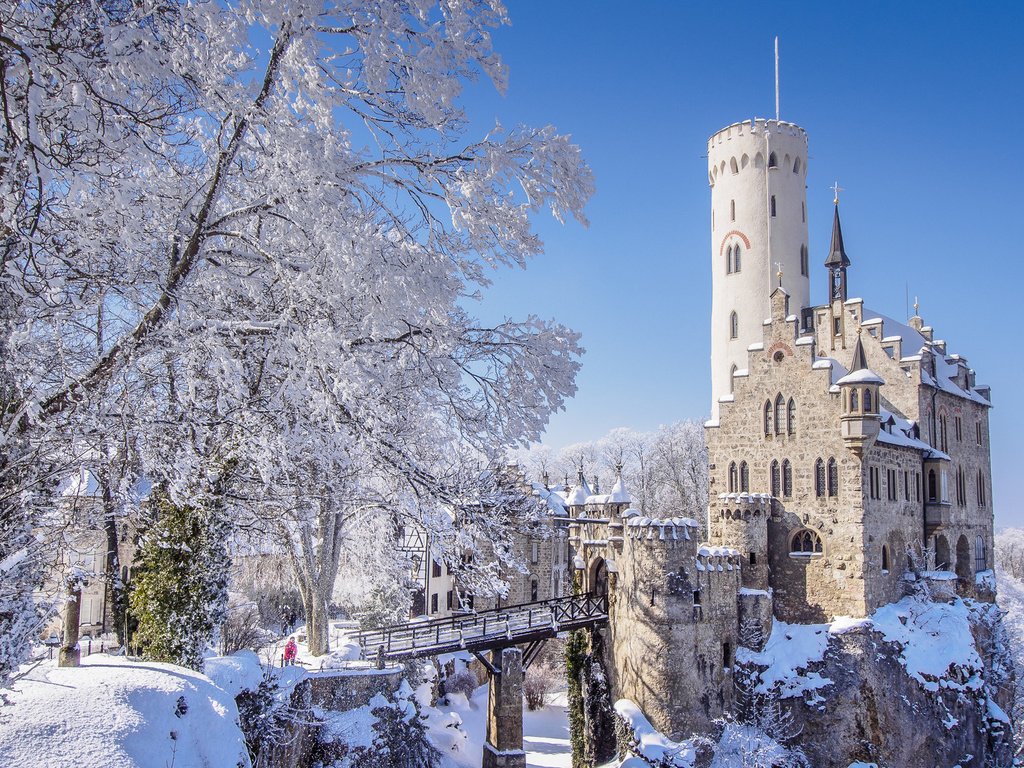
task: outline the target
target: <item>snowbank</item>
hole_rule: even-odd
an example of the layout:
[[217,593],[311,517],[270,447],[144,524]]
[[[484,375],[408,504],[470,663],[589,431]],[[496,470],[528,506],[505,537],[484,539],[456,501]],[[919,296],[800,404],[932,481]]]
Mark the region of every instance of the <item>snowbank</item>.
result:
[[134,662],[98,654],[83,659],[81,668],[58,668],[49,664],[35,668],[29,676],[17,682],[8,697],[13,706],[4,710],[0,722],[0,765],[15,766],[45,765],[101,765],[122,768],[199,768],[206,765],[221,768],[249,767],[250,763],[238,723],[238,714],[233,697],[203,675],[181,667],[153,662]]
[[696,758],[696,751],[686,742],[675,742],[656,730],[640,709],[632,700],[620,699],[614,705],[615,710],[633,735],[636,742],[631,751],[648,762],[663,765],[673,765],[682,768],[691,768]]

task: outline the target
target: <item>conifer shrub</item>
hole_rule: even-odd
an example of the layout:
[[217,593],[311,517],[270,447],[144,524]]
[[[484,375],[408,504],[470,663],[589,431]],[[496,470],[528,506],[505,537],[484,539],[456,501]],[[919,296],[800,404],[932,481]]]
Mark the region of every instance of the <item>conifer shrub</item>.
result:
[[130,612],[138,624],[132,644],[140,649],[145,659],[172,663],[202,671],[204,652],[213,639],[215,629],[222,621],[226,605],[228,572],[230,562],[226,547],[228,525],[217,511],[202,506],[178,505],[162,494],[155,498],[155,521],[144,534],[134,567],[134,585],[129,598]]

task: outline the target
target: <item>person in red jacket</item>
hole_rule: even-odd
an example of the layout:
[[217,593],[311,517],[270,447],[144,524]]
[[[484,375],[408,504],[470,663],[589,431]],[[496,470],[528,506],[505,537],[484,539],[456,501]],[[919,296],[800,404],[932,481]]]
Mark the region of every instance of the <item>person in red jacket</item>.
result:
[[284,665],[294,665],[297,654],[297,646],[294,637],[290,637],[284,648]]

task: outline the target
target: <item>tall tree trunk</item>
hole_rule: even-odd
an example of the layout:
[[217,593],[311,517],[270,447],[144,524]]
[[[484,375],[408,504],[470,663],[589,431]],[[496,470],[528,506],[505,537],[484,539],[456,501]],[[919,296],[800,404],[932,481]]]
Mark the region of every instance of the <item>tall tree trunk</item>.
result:
[[108,619],[117,635],[119,644],[124,645],[126,641],[125,634],[125,621],[127,605],[126,586],[121,578],[118,545],[118,529],[115,505],[109,475],[105,472],[102,481],[102,499],[104,514],[104,530],[106,542],[106,551],[104,572],[105,576],[105,603],[102,620],[104,633],[109,632]]
[[77,572],[67,578],[67,597],[65,607],[63,644],[59,652],[58,667],[80,667],[79,627],[82,592],[82,580]]

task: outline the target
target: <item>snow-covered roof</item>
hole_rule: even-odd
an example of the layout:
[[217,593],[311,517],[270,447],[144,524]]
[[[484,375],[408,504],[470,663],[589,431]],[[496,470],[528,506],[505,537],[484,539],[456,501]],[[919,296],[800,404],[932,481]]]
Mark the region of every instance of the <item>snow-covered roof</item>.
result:
[[587,503],[588,499],[593,495],[585,479],[581,479],[578,484],[571,489],[566,499],[566,503],[570,505],[582,505]]
[[850,373],[838,379],[835,383],[839,385],[854,384],[885,384],[884,380],[870,369],[865,368]]
[[[930,342],[917,330],[886,315],[864,307],[862,325],[866,326],[884,324],[885,341],[901,339],[901,349],[912,353],[929,352],[933,355],[936,374],[934,378],[922,370],[922,382],[954,395],[965,398],[984,405],[991,405],[990,401],[975,389],[963,389],[954,382],[958,372],[957,360],[966,362],[960,355],[945,355],[943,342]],[[914,358],[906,356],[901,359],[909,360]]]
[[627,504],[631,502],[631,498],[620,475],[613,486],[610,496],[610,501],[614,503],[625,503]]
[[949,459],[948,455],[931,446],[927,443],[913,436],[916,424],[891,413],[883,408],[879,408],[880,427],[876,441],[887,444],[912,448],[924,452],[926,458],[935,459]]

